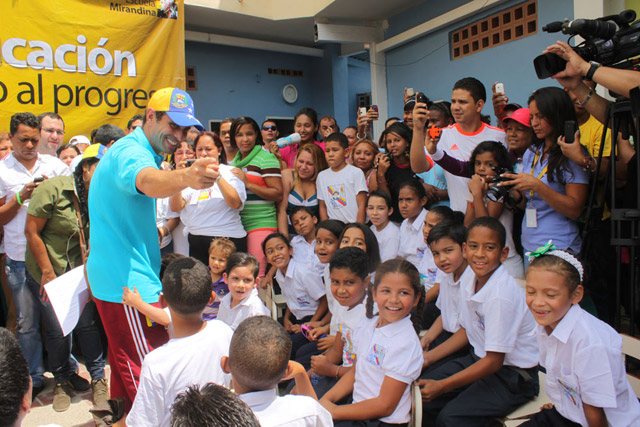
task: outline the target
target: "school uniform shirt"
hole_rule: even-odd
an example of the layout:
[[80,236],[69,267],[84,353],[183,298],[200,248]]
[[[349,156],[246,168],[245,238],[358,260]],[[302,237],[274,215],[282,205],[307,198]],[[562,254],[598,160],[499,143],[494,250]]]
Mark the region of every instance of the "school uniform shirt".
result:
[[[506,147],[506,135],[504,130],[483,123],[477,131],[472,133],[467,133],[461,130],[457,123],[442,129],[441,137],[438,143],[438,147],[447,152],[450,156],[463,161],[468,161],[474,148],[481,142],[489,140],[500,142]],[[445,170],[444,173],[449,195],[451,209],[456,211],[465,212],[466,208],[466,198],[469,193],[467,184],[470,179],[453,175]],[[433,160],[440,160],[433,156]],[[425,148],[425,154],[428,155]]]
[[419,271],[422,284],[424,286],[425,292],[432,288],[435,283],[437,282],[436,277],[439,270],[436,265],[434,260],[433,255],[428,245],[425,245],[424,254],[417,267],[418,271]]
[[537,325],[537,336],[540,347],[541,365],[546,368],[546,391],[556,410],[564,417],[583,426],[588,426],[583,407],[584,403],[604,409],[608,424],[612,426],[621,426],[640,425],[640,405],[632,388],[627,380],[621,352],[622,340],[619,334],[608,325],[585,311],[577,304],[572,306],[549,336],[543,326]]
[[218,184],[206,189],[198,190],[190,188],[182,190],[182,196],[186,205],[180,214],[188,234],[204,236],[219,236],[233,238],[242,238],[247,234],[243,226],[240,214],[247,199],[246,189],[244,183],[230,171],[234,168],[228,165],[220,164],[219,171],[221,176],[237,193],[242,205],[237,209],[231,208],[225,200]]
[[422,209],[421,213],[415,218],[413,222],[409,222],[408,218],[403,221],[400,227],[400,243],[398,253],[398,255],[404,258],[418,268],[423,257],[428,249],[423,237],[422,230],[424,224],[424,220],[428,212],[427,210]]
[[239,303],[235,307],[231,307],[232,294],[230,293],[223,297],[219,307],[217,319],[223,321],[235,331],[240,323],[244,320],[250,317],[262,315],[270,316],[271,314],[269,309],[264,304],[258,295],[258,291],[254,288],[247,297],[246,297]]
[[[172,211],[169,206],[169,198],[157,198],[156,201],[156,224],[157,228],[165,227],[169,219],[175,218],[179,218],[180,214]],[[164,236],[160,244],[160,249],[164,248],[169,245],[172,241],[172,234],[171,232]]]
[[205,327],[199,332],[187,337],[170,339],[168,343],[154,350],[147,355],[143,362],[138,390],[131,411],[127,417],[127,425],[131,427],[146,426],[153,427],[170,425],[171,415],[170,409],[177,395],[193,384],[204,385],[209,382],[227,386],[230,380],[229,375],[224,373],[220,365],[221,358],[228,355],[229,347],[233,331],[221,321],[214,320],[205,323]]
[[[6,203],[28,183],[39,177],[46,176],[50,178],[57,176],[69,176],[71,172],[67,165],[55,157],[43,154],[39,154],[32,171],[27,170],[15,157],[12,152],[0,162],[0,198],[5,198]],[[11,220],[3,226],[4,234],[4,251],[11,260],[24,262],[27,243],[24,231],[29,200],[21,200],[23,204]]]
[[460,290],[462,301],[460,305],[460,325],[465,328],[467,336],[476,356],[483,359],[487,352],[497,352],[505,354],[504,365],[527,369],[538,365],[539,359],[538,345],[535,339],[535,330],[536,324],[531,313],[526,305],[524,292],[502,264],[491,276],[482,288],[476,294],[475,289],[476,278],[475,274],[469,274],[461,281]]
[[342,366],[347,367],[352,366],[355,359],[355,354],[354,339],[356,331],[361,327],[366,318],[366,296],[363,302],[350,309],[346,306],[340,306],[332,316],[336,318],[337,326],[337,330],[341,333],[343,344],[343,358]]
[[[409,385],[419,377],[422,368],[423,358],[420,342],[409,316],[396,322],[377,328],[378,315],[370,319],[365,319],[356,334],[355,343],[357,358],[353,396],[354,403],[373,398],[379,396],[384,377],[388,376]],[[393,413],[387,417],[380,418],[380,421],[397,424],[406,423],[410,420],[411,403],[411,387],[407,387]]]
[[333,427],[333,421],[329,412],[316,400],[308,396],[296,395],[292,395],[278,396],[276,388],[267,390],[241,394],[239,397],[251,408],[262,427],[276,427],[280,426],[295,427],[307,427],[311,426],[324,427]]
[[376,237],[379,245],[380,257],[382,262],[395,258],[398,254],[400,242],[400,238],[399,227],[391,221],[380,231],[378,231],[375,225],[371,225],[370,228]]
[[296,259],[301,263],[307,264],[315,273],[320,275],[323,274],[324,266],[319,260],[315,252],[316,239],[315,239],[310,243],[302,236],[296,235],[291,238],[290,244],[293,249]]
[[357,195],[362,192],[368,192],[368,188],[366,184],[364,174],[361,169],[347,163],[344,168],[337,172],[329,168],[319,173],[316,182],[317,198],[324,201],[326,207],[328,218],[340,220],[346,224],[356,222],[358,212]]
[[448,274],[438,270],[437,282],[440,283],[439,294],[436,303],[437,308],[440,310],[441,314],[443,329],[450,333],[455,333],[460,327],[459,317],[460,313],[459,307],[460,303],[460,283],[469,280],[467,276],[475,276],[469,265],[465,270],[457,282],[453,278],[453,273]]
[[314,315],[319,304],[319,299],[327,293],[320,277],[309,273],[309,271],[293,257],[292,257],[288,265],[286,275],[278,268],[275,276],[281,288],[286,301],[287,306],[296,319],[302,319],[307,316]]

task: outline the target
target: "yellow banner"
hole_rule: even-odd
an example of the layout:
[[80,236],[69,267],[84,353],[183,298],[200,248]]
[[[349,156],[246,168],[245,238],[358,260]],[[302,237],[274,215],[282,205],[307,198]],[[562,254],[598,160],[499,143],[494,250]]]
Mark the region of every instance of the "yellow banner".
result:
[[65,142],[77,134],[90,135],[91,130],[107,122],[125,129],[128,120],[135,114],[142,114],[154,90],[169,86],[185,89],[184,40],[184,0],[10,0],[3,1],[4,7],[0,16],[0,131],[9,131],[10,118],[14,113],[28,111],[37,115],[46,112],[57,112],[65,120]]

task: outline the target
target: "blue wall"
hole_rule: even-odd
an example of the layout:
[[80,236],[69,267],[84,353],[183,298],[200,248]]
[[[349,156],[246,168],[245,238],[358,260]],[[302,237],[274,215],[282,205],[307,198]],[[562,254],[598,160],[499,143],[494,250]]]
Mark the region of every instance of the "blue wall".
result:
[[[333,114],[333,101],[330,89],[332,85],[331,70],[331,53],[322,58],[194,42],[185,42],[186,66],[196,66],[196,72],[198,91],[189,91],[196,106],[197,118],[206,125],[209,119],[219,119],[244,115],[250,116],[260,123],[267,116],[293,117],[301,107],[311,107],[316,109],[319,115]],[[282,96],[282,89],[287,84],[294,84],[298,91],[298,100],[292,104],[285,102]],[[278,68],[300,70],[304,72],[304,77],[293,77],[268,74],[268,68]]]
[[[503,82],[509,100],[524,105],[531,92],[537,88],[545,86],[558,86],[552,79],[539,80],[535,74],[532,62],[534,57],[540,54],[543,49],[557,40],[567,40],[563,34],[550,34],[542,32],[541,27],[550,22],[573,17],[573,0],[538,0],[538,32],[534,35],[474,54],[454,61],[450,59],[449,40],[449,32],[481,19],[496,12],[521,3],[521,1],[510,1],[406,44],[387,52],[387,77],[389,108],[389,116],[402,116],[402,95],[404,87],[412,87],[419,91],[423,91],[433,100],[450,100],[452,86],[458,79],[468,76],[476,77],[485,84],[488,94],[488,104],[483,111],[494,116],[490,100],[492,84],[497,81]],[[429,7],[422,4],[398,15],[389,20],[390,26],[385,35],[388,38],[432,18],[434,13],[445,12],[434,8],[441,7],[442,2],[429,2]],[[462,0],[453,0],[447,3],[449,11],[467,2]],[[495,117],[491,119],[495,125]]]
[[351,58],[348,59],[348,68],[349,72],[348,77],[348,122],[341,124],[341,129],[349,125],[357,125],[357,94],[371,92],[371,80],[370,67],[369,63]]

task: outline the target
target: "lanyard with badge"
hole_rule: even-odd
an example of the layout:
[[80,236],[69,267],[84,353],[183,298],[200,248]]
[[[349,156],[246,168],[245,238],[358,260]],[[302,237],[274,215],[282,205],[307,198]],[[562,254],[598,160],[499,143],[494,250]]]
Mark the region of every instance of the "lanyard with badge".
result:
[[[533,207],[533,199],[534,191],[530,189],[529,194],[529,198],[528,205],[525,211],[525,220],[527,228],[537,228],[537,211],[535,207]],[[534,158],[531,169],[531,175],[534,175],[534,169],[537,163],[540,156],[540,153],[537,149]],[[547,173],[548,167],[548,163],[541,171],[536,178],[541,179]],[[541,157],[540,159],[541,163],[542,161]]]

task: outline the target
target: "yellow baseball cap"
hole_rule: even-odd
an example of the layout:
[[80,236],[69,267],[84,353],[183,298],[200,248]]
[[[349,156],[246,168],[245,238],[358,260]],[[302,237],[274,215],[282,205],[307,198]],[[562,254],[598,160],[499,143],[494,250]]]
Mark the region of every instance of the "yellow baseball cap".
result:
[[193,126],[202,131],[204,128],[194,115],[194,107],[192,99],[188,93],[177,88],[167,87],[154,92],[146,108],[151,108],[157,111],[161,111],[166,112],[173,122],[184,127]]

